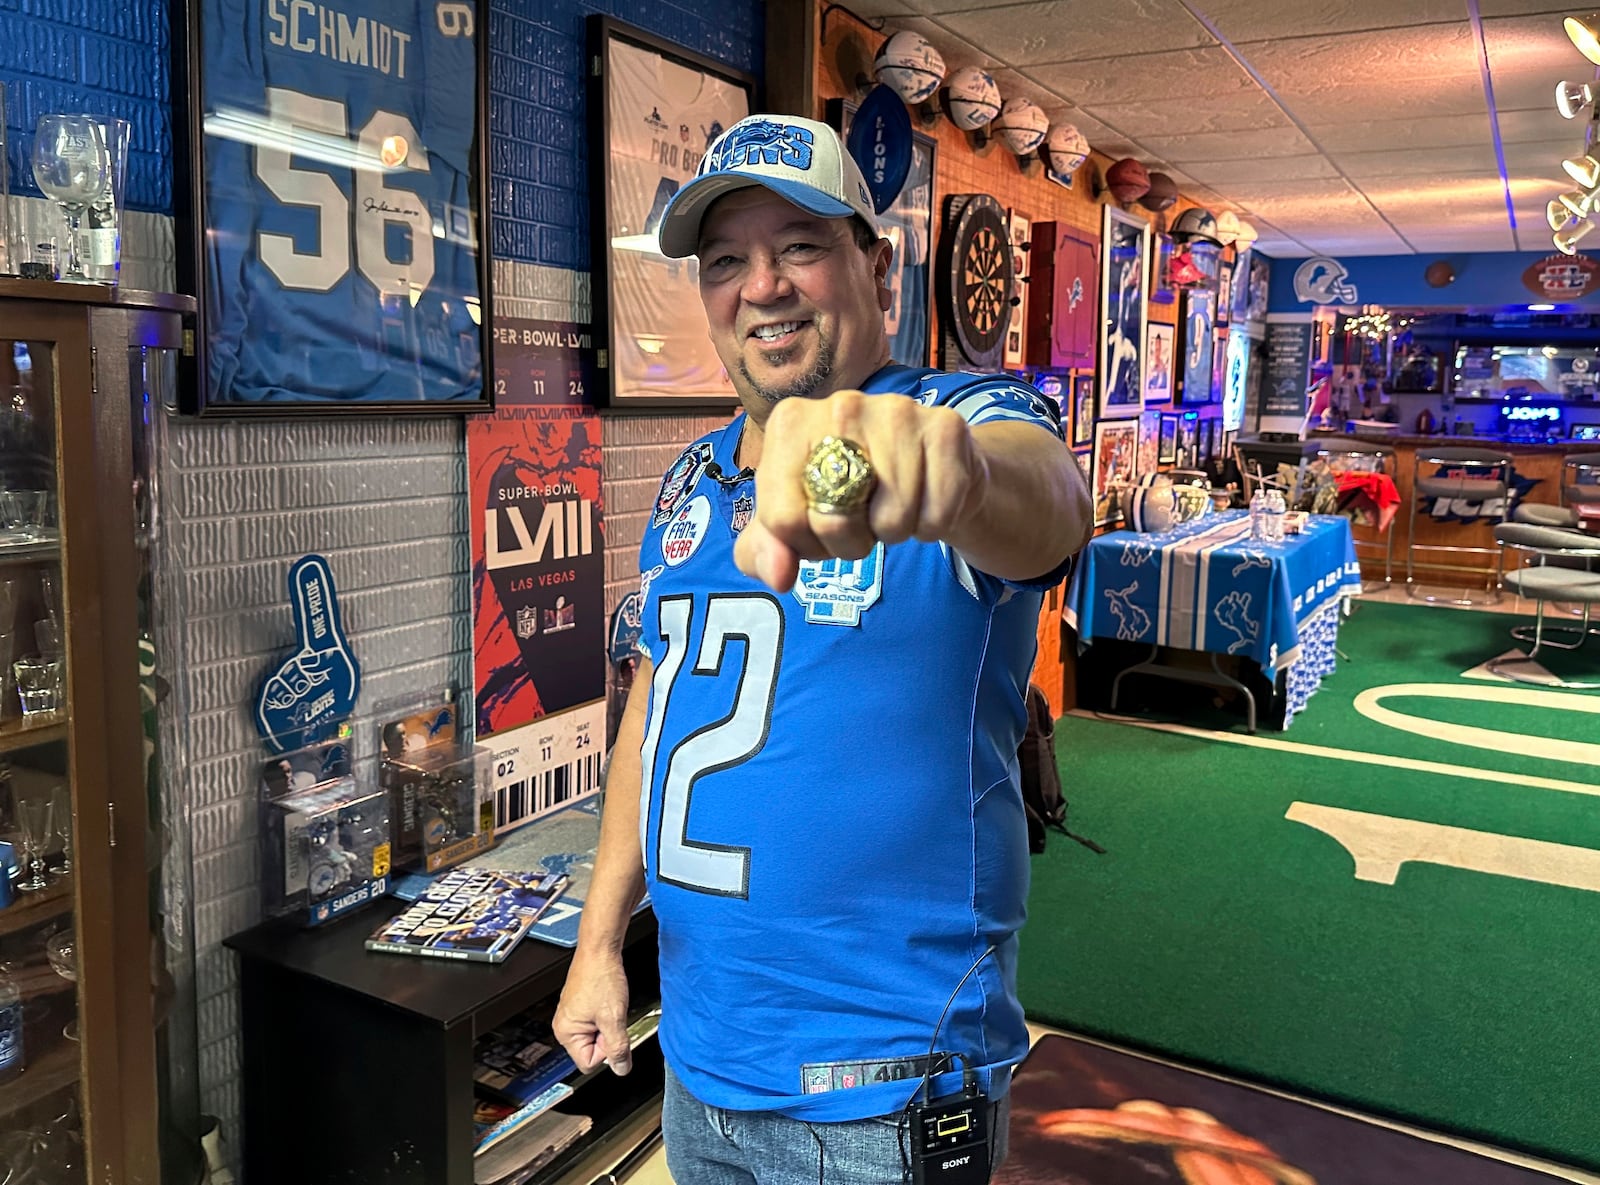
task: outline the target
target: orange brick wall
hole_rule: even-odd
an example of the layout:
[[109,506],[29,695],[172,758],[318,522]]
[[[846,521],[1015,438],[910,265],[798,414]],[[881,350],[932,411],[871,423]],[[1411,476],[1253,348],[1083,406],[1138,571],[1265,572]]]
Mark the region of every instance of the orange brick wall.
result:
[[[1064,222],[1099,239],[1103,205],[1113,200],[1109,194],[1097,197],[1094,188],[1112,159],[1096,151],[1075,175],[1071,191],[1045,180],[1042,163],[1035,158],[1026,163],[995,141],[975,149],[970,138],[941,116],[932,126],[919,128],[936,139],[934,241],[942,237],[942,199],[951,194],[987,193],[1004,207],[1032,220]],[[825,27],[826,42],[818,46],[813,83],[817,100],[813,118],[825,119],[827,99],[856,96],[858,78],[869,76],[873,56],[886,35],[853,19],[844,9],[830,10]],[[1061,611],[1064,586],[1047,595],[1038,628],[1039,648],[1033,679],[1047,694],[1057,715],[1074,706],[1071,653],[1064,653]],[[1161,231],[1184,209],[1196,204],[1181,196],[1176,206],[1156,216],[1135,205],[1130,211],[1145,218]],[[1158,323],[1173,323],[1178,304],[1149,304],[1148,317]],[[936,354],[937,319],[929,343]],[[1086,473],[1090,462],[1086,452],[1083,456]]]

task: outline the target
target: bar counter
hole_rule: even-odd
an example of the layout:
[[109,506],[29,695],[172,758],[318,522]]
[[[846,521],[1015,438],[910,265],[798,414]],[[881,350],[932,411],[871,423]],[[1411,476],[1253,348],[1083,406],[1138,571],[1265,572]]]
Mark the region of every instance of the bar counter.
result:
[[[1393,447],[1396,453],[1394,477],[1402,500],[1393,526],[1395,579],[1404,581],[1415,458],[1420,448],[1425,456],[1429,448],[1477,448],[1502,451],[1511,456],[1516,477],[1536,480],[1536,484],[1523,495],[1520,502],[1559,504],[1563,458],[1570,454],[1600,452],[1600,442],[1574,441],[1509,441],[1487,436],[1361,433],[1356,438]],[[1493,547],[1493,519],[1468,522],[1449,520],[1439,522],[1419,511],[1416,523],[1418,541],[1425,543]],[[1483,580],[1470,574],[1431,570],[1418,570],[1418,583],[1477,586]],[[1383,555],[1368,547],[1360,550],[1364,580],[1383,578]],[[1382,540],[1372,528],[1355,526],[1357,541]],[[1420,558],[1440,559],[1440,553],[1421,553]],[[1319,432],[1306,441],[1308,446],[1320,435],[1333,435]],[[1461,557],[1475,563],[1483,557]]]

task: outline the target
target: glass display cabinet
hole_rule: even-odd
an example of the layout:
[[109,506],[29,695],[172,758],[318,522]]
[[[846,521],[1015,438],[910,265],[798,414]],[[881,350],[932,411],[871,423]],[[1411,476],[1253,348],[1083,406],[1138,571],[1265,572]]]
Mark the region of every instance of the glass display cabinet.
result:
[[0,279],[0,842],[0,1110],[0,1178],[44,1185],[192,1185],[200,1171],[187,833],[180,814],[164,804],[159,773],[159,716],[166,686],[154,648],[159,540],[150,435],[176,380],[187,298],[115,291],[104,286]]

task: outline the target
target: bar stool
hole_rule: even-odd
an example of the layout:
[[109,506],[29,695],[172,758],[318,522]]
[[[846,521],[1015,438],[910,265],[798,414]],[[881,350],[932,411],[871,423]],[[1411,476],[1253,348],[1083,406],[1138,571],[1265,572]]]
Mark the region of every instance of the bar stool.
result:
[[1600,452],[1567,455],[1563,460],[1563,470],[1558,489],[1558,504],[1525,502],[1519,505],[1511,518],[1515,523],[1544,526],[1575,528],[1580,527],[1580,516],[1572,507],[1575,503],[1600,502]]
[[[1483,603],[1495,603],[1502,599],[1504,553],[1500,547],[1418,543],[1416,537],[1417,507],[1424,498],[1460,499],[1480,503],[1501,498],[1501,511],[1493,521],[1497,526],[1506,523],[1505,505],[1509,497],[1513,461],[1509,454],[1488,448],[1418,445],[1413,460],[1411,508],[1409,514],[1406,580],[1408,598],[1465,606]],[[1458,597],[1419,592],[1415,579],[1416,569],[1478,572],[1495,577],[1488,599],[1475,600],[1464,590]],[[1418,552],[1442,552],[1495,556],[1495,566],[1482,568],[1417,559]],[[1423,466],[1473,467],[1495,471],[1483,476],[1423,475]]]
[[[1331,436],[1317,438],[1307,441],[1302,454],[1302,491],[1306,486],[1304,474],[1306,465],[1321,462],[1333,474],[1348,472],[1368,472],[1384,474],[1392,481],[1397,477],[1397,453],[1393,446],[1359,438]],[[1384,584],[1392,583],[1393,537],[1393,521],[1379,529],[1383,541],[1355,538],[1354,545],[1359,555],[1361,548],[1383,548],[1385,561]]]

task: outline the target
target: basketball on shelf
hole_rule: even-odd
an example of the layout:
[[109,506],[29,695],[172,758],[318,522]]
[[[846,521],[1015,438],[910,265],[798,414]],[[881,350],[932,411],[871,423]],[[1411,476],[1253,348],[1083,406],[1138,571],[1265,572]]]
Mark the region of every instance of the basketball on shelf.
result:
[[1089,151],[1089,145],[1080,131],[1073,124],[1057,124],[1049,132],[1044,143],[1044,152],[1051,171],[1058,175],[1069,178],[1086,161]]
[[1178,189],[1176,183],[1169,175],[1159,172],[1148,173],[1149,190],[1138,199],[1138,205],[1153,212],[1162,212],[1175,204],[1178,196]]
[[1048,129],[1048,118],[1042,108],[1027,98],[1018,97],[1006,100],[999,114],[989,126],[990,133],[1016,155],[1025,156],[1037,150],[1044,140]]
[[986,126],[999,114],[1001,103],[999,89],[992,75],[976,66],[966,66],[952,73],[949,80],[947,101],[951,120],[959,128],[965,131],[976,131]]
[[1150,189],[1150,179],[1145,166],[1135,158],[1127,157],[1114,162],[1107,170],[1105,177],[1106,188],[1110,191],[1117,202],[1124,204],[1134,201],[1143,196]]
[[909,105],[915,106],[931,98],[937,91],[944,78],[945,64],[938,50],[922,34],[903,29],[889,37],[878,50],[874,60],[874,77],[877,82],[891,88]]

